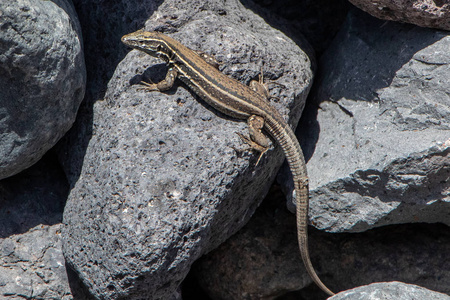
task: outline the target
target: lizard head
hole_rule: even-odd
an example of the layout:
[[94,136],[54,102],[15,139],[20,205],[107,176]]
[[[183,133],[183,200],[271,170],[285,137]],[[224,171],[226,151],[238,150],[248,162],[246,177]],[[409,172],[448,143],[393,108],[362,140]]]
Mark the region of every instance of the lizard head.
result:
[[170,51],[166,41],[169,37],[168,37],[161,33],[157,32],[149,32],[141,30],[125,35],[120,39],[126,45],[132,48],[137,49],[146,53],[152,56],[161,58],[168,61],[170,56],[171,51]]

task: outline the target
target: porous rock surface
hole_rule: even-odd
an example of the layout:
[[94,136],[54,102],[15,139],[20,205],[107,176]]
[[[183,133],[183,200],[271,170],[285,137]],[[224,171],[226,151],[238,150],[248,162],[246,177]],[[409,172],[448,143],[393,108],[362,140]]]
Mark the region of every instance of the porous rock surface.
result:
[[[255,169],[257,155],[250,152],[240,152],[233,148],[245,148],[235,132],[246,134],[246,124],[224,116],[197,99],[191,91],[179,83],[166,93],[147,92],[135,84],[147,77],[156,82],[163,78],[166,68],[162,62],[138,51],[132,51],[119,65],[108,87],[105,101],[96,102],[93,109],[93,135],[87,148],[81,172],[69,196],[64,213],[64,255],[94,296],[105,299],[127,298],[132,299],[166,299],[178,297],[177,288],[195,260],[221,243],[246,223],[267,191],[284,157],[279,147],[271,149]],[[218,2],[191,1],[182,5],[176,1],[165,1],[146,23],[146,30],[161,30],[190,47],[213,55],[224,64],[219,68],[226,74],[246,84],[252,79],[257,79],[262,65],[265,77],[286,85],[286,89],[273,88],[272,93],[280,99],[271,101],[283,115],[293,123],[297,121],[312,81],[310,60],[293,42],[266,24],[237,1]]]
[[318,228],[331,232],[362,231],[383,225],[416,222],[441,222],[449,225],[450,201],[450,80],[450,37],[446,32],[391,22],[385,23],[364,13],[354,11],[350,15],[332,45],[320,60],[316,89],[312,93],[312,104],[306,109],[300,125],[299,137],[305,152],[310,180],[311,195],[310,216],[312,224]]
[[83,98],[85,89],[86,73],[82,49],[81,32],[75,12],[70,1],[62,0],[53,1],[5,0],[0,2],[0,159],[0,179],[14,175],[35,163],[64,135],[74,122],[79,105]]

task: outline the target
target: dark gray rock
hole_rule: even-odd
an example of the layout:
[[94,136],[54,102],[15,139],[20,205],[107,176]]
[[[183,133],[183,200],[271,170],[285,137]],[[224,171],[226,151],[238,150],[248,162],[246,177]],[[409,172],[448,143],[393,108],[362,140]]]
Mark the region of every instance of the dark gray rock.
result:
[[450,36],[445,32],[422,28],[411,25],[380,21],[364,13],[351,13],[346,23],[332,45],[321,59],[316,88],[312,94],[314,100],[304,115],[299,136],[308,159],[308,168],[312,193],[310,216],[315,227],[332,232],[361,231],[382,225],[415,222],[441,222],[449,224],[450,204],[449,186],[450,158],[450,80]]
[[0,181],[0,238],[5,238],[15,234],[21,234],[41,224],[50,225],[61,223],[64,206],[69,192],[69,186],[65,176],[55,158],[49,154],[44,156],[41,160],[31,167],[21,173]]
[[450,30],[450,2],[443,0],[437,0],[433,1],[425,0],[417,0],[413,1],[407,0],[350,0],[351,3],[368,13],[378,18],[386,20],[411,23],[419,26]]
[[87,295],[74,274],[68,278],[62,253],[60,231],[63,211],[69,190],[69,184],[54,155],[53,151],[49,151],[43,158],[31,167],[18,174],[0,181],[0,299],[72,299],[72,295],[78,300],[89,299]]
[[318,57],[328,47],[344,21],[351,5],[347,0],[314,0],[292,1],[242,0],[242,3],[259,14],[271,26],[280,30],[291,38],[297,43],[301,44],[301,40],[296,37],[303,36],[313,48]]
[[400,282],[379,282],[381,283],[376,283],[366,286],[359,287],[339,294],[328,299],[331,300],[365,300],[372,299],[395,300],[409,300],[413,299],[430,300],[446,300],[450,299],[450,296],[432,291],[421,287]]
[[[266,193],[284,157],[279,147],[271,149],[255,169],[257,154],[236,152],[232,147],[245,148],[235,132],[246,133],[246,123],[227,118],[200,101],[183,85],[178,85],[166,93],[153,93],[140,90],[135,84],[146,76],[157,82],[163,76],[165,67],[162,62],[138,51],[132,51],[118,67],[108,87],[106,101],[96,102],[93,111],[93,135],[86,152],[80,176],[70,194],[64,213],[64,254],[68,262],[78,273],[93,295],[106,299],[126,298],[131,299],[167,299],[176,295],[178,286],[188,272],[192,263],[204,253],[210,251],[243,226],[248,220]],[[286,89],[273,88],[272,92],[280,98],[272,102],[286,117],[290,109],[290,122],[294,124],[298,119],[312,81],[310,60],[292,41],[266,25],[261,19],[242,7],[238,1],[191,1],[187,4],[176,1],[165,1],[147,23],[146,30],[160,29],[194,49],[203,50],[222,61],[221,71],[245,83],[258,78],[262,65],[266,79],[274,79],[286,85]]]
[[86,92],[85,97],[80,106],[78,115],[72,128],[61,140],[57,145],[59,158],[72,187],[78,179],[84,160],[85,152],[93,131],[93,103],[100,99],[104,99],[106,87],[114,72],[117,65],[125,56],[129,50],[121,44],[120,40],[123,35],[141,28],[150,15],[152,15],[163,0],[139,0],[117,1],[91,0],[73,0],[74,6],[77,11],[83,33],[83,41],[87,75],[89,79],[86,83]]
[[[206,255],[194,264],[193,273],[201,286],[212,299],[326,299],[327,295],[314,285],[305,270],[299,254],[296,237],[296,226],[295,217],[284,206],[284,197],[275,191],[267,197],[246,226],[216,249]],[[334,234],[321,232],[317,230],[310,230],[310,251],[313,264],[323,282],[335,292],[342,291],[375,282],[398,280],[418,285],[444,293],[450,293],[450,232],[449,227],[441,224],[410,224],[388,226],[361,233]],[[288,291],[299,291],[286,294]]]
[[25,1],[5,0],[0,3],[1,16],[0,21],[0,73],[0,117],[0,179],[14,175],[38,161],[66,132],[74,122],[78,107],[83,98],[86,78],[79,25],[75,12],[70,1],[63,0],[47,1]]
[[9,300],[16,299],[59,299],[66,300],[73,299],[66,271],[64,258],[62,253],[60,232],[62,224],[57,224],[52,226],[43,225],[39,225],[20,235],[13,235],[7,238],[0,239],[0,298]]
[[[270,193],[247,224],[243,228],[217,248],[194,264],[193,273],[202,288],[211,299],[274,299],[285,294],[290,291],[295,291],[303,288],[312,282],[301,260],[297,244],[295,216],[286,209],[284,197],[280,190],[272,189]],[[322,255],[316,252],[311,252],[312,260],[316,261]],[[317,239],[313,235],[310,241],[316,246]],[[325,275],[320,271],[318,276]],[[327,260],[324,256],[323,261]]]

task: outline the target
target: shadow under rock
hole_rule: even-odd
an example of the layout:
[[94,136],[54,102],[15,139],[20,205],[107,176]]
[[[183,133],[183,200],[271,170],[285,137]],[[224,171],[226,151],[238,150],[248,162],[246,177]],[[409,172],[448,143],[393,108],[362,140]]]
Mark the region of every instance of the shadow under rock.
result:
[[67,263],[66,262],[65,266],[68,278],[69,284],[72,294],[74,300],[94,300],[95,298],[90,294],[88,289],[83,283],[79,277],[74,270],[73,271]]
[[[417,223],[411,224],[393,225],[377,228],[361,233],[346,233],[332,234],[309,228],[311,260],[323,281],[333,290],[337,292],[376,282],[399,281],[424,287],[431,290],[446,293],[450,293],[448,271],[449,267],[450,233],[448,225]],[[219,247],[201,258],[194,265],[184,286],[184,290],[191,299],[208,299],[204,291],[208,291],[212,294],[227,293],[224,297],[237,294],[260,295],[288,290],[290,280],[300,280],[302,275],[298,273],[292,273],[292,266],[303,265],[297,248],[295,215],[286,210],[283,197],[277,189],[273,189],[245,227]],[[277,300],[298,299],[327,299],[326,295],[312,283],[301,290],[280,295]],[[260,276],[263,272],[272,276]]]
[[[147,20],[163,2],[162,0],[155,1],[151,0],[109,1],[96,0],[92,1],[82,0],[74,0],[73,3],[82,28],[84,51],[87,73],[87,82],[85,98],[81,104],[74,125],[55,147],[70,184],[73,188],[79,177],[88,145],[93,133],[93,121],[94,117],[93,106],[96,101],[104,98],[107,89],[107,85],[113,74],[118,63],[125,57],[129,50],[121,41],[121,37],[126,34],[142,28]],[[161,26],[170,26],[166,24]]]
[[18,174],[0,181],[0,238],[5,238],[11,235],[25,233],[30,229],[40,224],[49,225],[53,225],[62,222],[62,215],[64,207],[69,191],[69,185],[62,169],[55,157],[54,153],[50,151],[39,161],[34,165]]
[[[252,10],[260,16],[271,26],[281,31],[294,41],[301,49],[307,53],[311,60],[315,61],[311,47],[317,56],[321,55],[332,41],[340,26],[344,20],[350,6],[348,1],[340,0],[307,0],[303,1],[289,0],[282,1],[252,0],[241,0],[242,4],[247,8]],[[308,41],[308,45],[304,42],[304,38]]]

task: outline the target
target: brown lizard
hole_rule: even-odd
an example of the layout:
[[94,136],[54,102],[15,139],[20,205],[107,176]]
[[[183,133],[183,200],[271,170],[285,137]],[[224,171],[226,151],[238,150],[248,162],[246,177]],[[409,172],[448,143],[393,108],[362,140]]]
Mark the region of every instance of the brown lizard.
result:
[[335,295],[321,281],[317,275],[311,263],[308,248],[307,224],[308,214],[308,181],[304,156],[298,141],[294,133],[277,110],[270,105],[263,87],[255,81],[249,87],[221,73],[210,61],[206,60],[199,54],[166,35],[156,32],[137,31],[122,37],[122,42],[126,45],[162,59],[168,64],[169,68],[165,79],[156,84],[145,83],[147,89],[151,91],[162,91],[170,89],[177,77],[182,81],[198,95],[214,108],[232,117],[248,120],[250,139],[241,136],[246,143],[263,154],[269,146],[268,139],[262,131],[263,128],[275,139],[282,148],[284,152],[294,179],[294,194],[296,201],[296,210],[298,237],[300,252],[307,271],[316,284],[329,295]]

